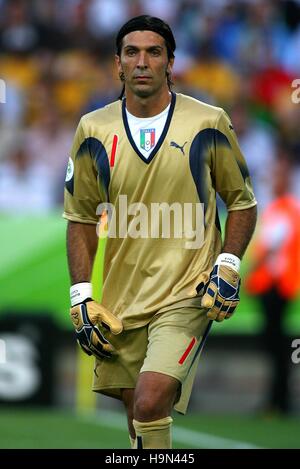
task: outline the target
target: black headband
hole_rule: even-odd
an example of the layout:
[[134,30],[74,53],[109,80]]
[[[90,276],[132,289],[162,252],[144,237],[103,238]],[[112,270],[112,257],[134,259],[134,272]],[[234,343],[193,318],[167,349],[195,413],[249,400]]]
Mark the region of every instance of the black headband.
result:
[[176,43],[173,34],[169,25],[162,20],[158,18],[145,15],[141,15],[133,18],[123,25],[117,35],[116,40],[116,50],[118,55],[122,54],[121,53],[122,43],[122,38],[131,32],[136,31],[143,31],[147,30],[152,31],[158,34],[164,38],[166,45],[168,53],[168,58],[174,57],[174,52],[176,48]]

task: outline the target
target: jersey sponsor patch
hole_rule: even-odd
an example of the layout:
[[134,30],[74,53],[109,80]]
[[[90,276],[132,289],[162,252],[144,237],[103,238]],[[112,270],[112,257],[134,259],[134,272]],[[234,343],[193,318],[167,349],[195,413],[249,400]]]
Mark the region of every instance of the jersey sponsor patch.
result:
[[174,147],[178,149],[182,152],[183,156],[184,154],[185,156],[184,147],[187,143],[187,141],[182,145],[177,144],[175,141],[171,141],[170,144],[171,147]]
[[148,151],[152,149],[155,145],[155,129],[141,129],[140,132],[140,147],[146,151]]
[[69,158],[66,173],[65,182],[69,182],[72,178],[74,173],[74,165],[73,161],[70,156]]

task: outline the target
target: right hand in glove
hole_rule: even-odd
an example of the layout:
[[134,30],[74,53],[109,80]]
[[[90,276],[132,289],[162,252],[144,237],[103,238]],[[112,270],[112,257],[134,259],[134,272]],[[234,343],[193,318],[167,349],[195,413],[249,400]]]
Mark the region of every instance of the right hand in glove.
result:
[[[71,319],[75,328],[77,341],[83,351],[89,355],[93,355],[97,358],[110,358],[114,354],[115,350],[111,343],[106,339],[101,330],[103,327],[109,330],[116,335],[122,332],[123,326],[121,321],[103,306],[90,298],[87,298],[80,303],[74,305],[70,310]],[[74,285],[71,289],[75,287]]]
[[220,322],[231,317],[239,302],[240,277],[239,272],[240,259],[236,256],[230,253],[221,253],[218,257],[215,265],[211,273],[209,282],[206,288],[205,293],[202,299],[201,306],[208,308],[207,317],[213,320]]

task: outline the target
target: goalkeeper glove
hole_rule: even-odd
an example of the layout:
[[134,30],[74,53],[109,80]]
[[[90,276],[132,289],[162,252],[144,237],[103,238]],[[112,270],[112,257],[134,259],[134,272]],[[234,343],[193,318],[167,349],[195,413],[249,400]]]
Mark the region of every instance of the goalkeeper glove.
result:
[[218,257],[214,267],[210,275],[210,278],[204,295],[201,302],[201,306],[209,309],[207,316],[211,319],[220,322],[231,317],[239,302],[240,277],[239,274],[240,259],[232,254],[222,253]]
[[71,319],[75,328],[77,341],[83,351],[89,355],[93,355],[97,358],[110,358],[115,351],[114,347],[105,337],[100,329],[101,325],[109,330],[114,334],[118,334],[122,332],[123,328],[122,322],[102,305],[96,302],[91,299],[92,293],[92,288],[90,283],[86,282],[71,286],[71,307],[70,311]]

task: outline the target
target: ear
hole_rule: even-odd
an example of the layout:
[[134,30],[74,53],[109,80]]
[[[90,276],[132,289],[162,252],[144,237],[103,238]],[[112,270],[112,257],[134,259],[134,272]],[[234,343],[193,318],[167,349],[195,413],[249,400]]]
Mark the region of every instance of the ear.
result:
[[174,58],[170,58],[168,62],[167,68],[167,72],[169,73],[172,73],[173,63],[174,65]]
[[118,74],[121,74],[119,73],[123,72],[121,63],[120,56],[116,54],[115,57],[115,63],[117,67]]

